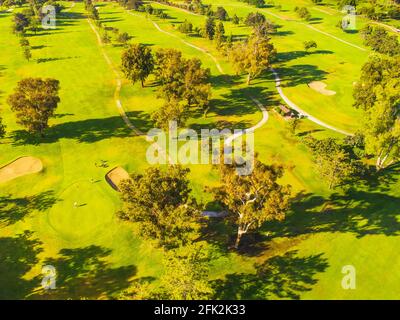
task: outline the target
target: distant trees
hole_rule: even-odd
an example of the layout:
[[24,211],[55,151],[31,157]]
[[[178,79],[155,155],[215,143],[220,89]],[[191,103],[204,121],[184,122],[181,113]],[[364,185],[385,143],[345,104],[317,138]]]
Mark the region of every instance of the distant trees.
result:
[[20,45],[22,49],[24,58],[29,61],[32,57],[31,51],[30,48],[30,44],[28,40],[24,37],[23,36],[20,40]]
[[85,9],[86,9],[89,14],[89,17],[94,20],[97,21],[99,20],[99,14],[97,9],[94,5],[92,1],[93,0],[84,0]]
[[23,53],[24,57],[28,62],[32,57],[31,51],[29,46],[27,46],[23,48]]
[[257,12],[255,13],[249,13],[245,20],[245,24],[253,28],[253,33],[257,34],[255,35],[265,36],[276,31],[276,26],[272,23],[266,19],[266,17],[262,14]]
[[48,128],[48,119],[53,116],[60,100],[58,95],[59,87],[59,81],[54,79],[26,78],[19,82],[13,94],[8,97],[8,102],[12,109],[16,114],[17,122],[26,128],[31,133],[38,133],[43,135],[46,128]]
[[354,87],[353,95],[355,100],[354,104],[356,108],[361,108],[364,112],[363,116],[361,133],[364,137],[366,153],[374,156],[376,160],[376,170],[381,170],[400,159],[400,120],[399,116],[400,100],[400,92],[398,88],[400,87],[400,57],[393,58],[375,55],[371,57],[363,67],[360,80]]
[[253,26],[260,25],[266,22],[266,17],[262,14],[258,12],[254,13],[249,13],[245,20],[245,24],[248,26],[255,27]]
[[3,138],[5,136],[6,132],[6,127],[3,123],[3,120],[1,116],[0,119],[0,138]]
[[129,10],[137,10],[143,5],[143,1],[141,0],[118,0],[118,1],[120,4],[121,5]]
[[121,186],[122,195],[121,195],[124,206],[120,216],[121,218],[138,223],[140,227],[140,233],[144,238],[157,240],[159,244],[168,248],[183,246],[198,238],[200,212],[195,200],[189,196],[191,191],[189,184],[187,176],[190,170],[181,168],[180,166],[169,166],[166,171],[156,168],[150,168],[146,170],[144,174],[133,174],[130,180],[124,181]]
[[215,35],[215,41],[218,49],[219,48],[220,48],[222,44],[225,40],[225,28],[223,23],[221,22],[219,22],[216,28]]
[[308,21],[311,19],[311,15],[307,8],[305,7],[295,7],[294,11],[296,12],[301,19]]
[[229,54],[237,73],[245,72],[248,74],[247,79],[248,86],[254,78],[271,65],[272,59],[277,55],[273,45],[270,41],[270,38],[266,36],[253,34],[247,41],[234,43]]
[[215,16],[218,20],[225,21],[229,20],[229,17],[227,11],[226,12],[225,8],[221,7],[217,7],[217,9],[215,13]]
[[300,118],[296,117],[295,117],[291,119],[289,119],[288,124],[289,129],[292,134],[296,134],[296,130],[297,130],[299,126],[301,121]]
[[285,213],[289,208],[290,190],[290,186],[283,186],[278,183],[284,172],[282,167],[273,165],[269,166],[264,164],[255,158],[254,170],[249,176],[241,176],[237,175],[236,168],[231,165],[220,165],[221,181],[221,186],[210,189],[214,196],[216,201],[220,203],[229,214],[233,222],[237,227],[237,234],[234,248],[238,248],[243,235],[250,231],[259,228],[264,222],[275,220],[281,221],[285,219]]
[[317,43],[313,40],[309,40],[311,41],[307,41],[303,42],[303,45],[306,52],[308,52],[310,49],[315,48],[316,50],[317,46]]
[[181,24],[178,26],[178,30],[183,33],[188,34],[193,32],[193,24],[185,19],[185,21]]
[[216,28],[215,19],[212,17],[208,17],[202,30],[202,35],[204,38],[208,38],[209,40],[213,40],[215,33],[215,26]]
[[27,27],[29,26],[30,22],[28,17],[22,13],[19,12],[14,14],[13,23],[13,29],[14,33],[24,33]]
[[152,53],[150,48],[141,44],[132,44],[127,50],[123,52],[122,57],[122,69],[127,79],[131,80],[133,84],[140,80],[142,87],[144,87],[144,82],[152,72],[154,68],[154,61]]
[[258,8],[266,7],[265,6],[265,0],[240,0],[254,6]]
[[123,33],[118,33],[116,39],[116,41],[120,43],[125,46],[126,46],[128,42],[131,38],[129,34],[126,32],[121,32]]

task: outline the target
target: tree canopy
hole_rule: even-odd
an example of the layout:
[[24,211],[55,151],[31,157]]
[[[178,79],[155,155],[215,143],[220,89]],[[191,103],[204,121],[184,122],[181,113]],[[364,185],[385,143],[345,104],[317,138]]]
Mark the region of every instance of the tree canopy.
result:
[[281,221],[285,219],[285,214],[289,208],[291,189],[289,185],[283,186],[278,183],[278,179],[283,176],[284,171],[282,166],[272,165],[265,165],[256,158],[253,172],[247,176],[243,176],[237,175],[235,166],[222,164],[220,165],[221,181],[221,186],[210,189],[214,195],[216,201],[220,203],[229,214],[233,222],[238,228],[235,248],[238,248],[243,235],[252,230],[259,228],[264,222],[275,220]]
[[165,171],[154,167],[147,169],[144,174],[133,174],[130,179],[123,182],[121,188],[124,207],[121,213],[121,218],[138,223],[140,227],[140,232],[143,237],[157,240],[162,246],[171,247],[184,245],[198,237],[199,223],[201,215],[197,203],[190,195],[191,190],[189,186],[188,173],[190,171],[179,166],[169,166]]
[[55,79],[27,78],[19,82],[13,94],[8,97],[8,102],[12,109],[16,114],[17,122],[26,128],[30,133],[39,133],[43,135],[45,129],[48,128],[48,119],[53,116],[60,100],[58,95],[59,87],[59,81]]

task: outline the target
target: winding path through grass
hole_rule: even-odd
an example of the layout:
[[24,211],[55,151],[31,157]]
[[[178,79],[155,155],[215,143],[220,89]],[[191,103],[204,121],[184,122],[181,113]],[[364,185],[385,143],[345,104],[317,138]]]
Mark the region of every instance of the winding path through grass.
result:
[[279,76],[279,75],[275,69],[271,68],[272,73],[274,74],[276,86],[278,93],[288,106],[295,110],[302,115],[306,117],[311,121],[321,126],[339,133],[349,136],[353,135],[353,134],[335,127],[327,124],[320,120],[314,117],[305,111],[303,110],[288,98],[283,92],[281,85],[281,80]]
[[[176,35],[172,33],[166,31],[161,28],[154,20],[148,19],[154,26],[158,31],[167,35],[175,38],[179,40],[186,45],[191,47],[209,56],[214,62],[220,74],[224,75],[226,74],[223,69],[218,60],[218,59],[205,49],[194,45],[188,42]],[[268,121],[269,117],[268,111],[266,109],[258,100],[253,97],[250,97],[257,106],[262,112],[262,119],[254,126],[243,131],[239,133],[233,134],[232,136],[225,140],[225,144],[230,144],[234,140],[243,135],[243,133],[249,133],[253,132],[257,129],[261,128]],[[144,18],[140,15],[135,14],[127,10],[127,13],[133,16]]]

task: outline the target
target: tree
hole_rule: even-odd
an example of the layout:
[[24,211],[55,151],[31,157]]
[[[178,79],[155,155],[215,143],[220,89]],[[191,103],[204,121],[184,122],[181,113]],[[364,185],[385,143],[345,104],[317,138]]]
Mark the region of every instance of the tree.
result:
[[24,48],[23,46],[23,53],[24,57],[28,62],[32,57],[31,51],[29,46],[25,46]]
[[314,48],[317,48],[317,43],[313,40],[309,40],[311,41],[307,41],[303,42],[304,48],[307,53],[310,49]]
[[391,56],[396,56],[400,55],[400,44],[397,35],[391,35],[382,27],[375,27],[368,25],[361,30],[362,35],[364,39],[364,44],[371,47],[374,51]]
[[298,127],[299,127],[301,119],[297,117],[294,118],[290,119],[288,123],[290,131],[293,134],[295,134]]
[[312,137],[307,137],[304,141],[313,154],[315,164],[319,175],[326,180],[330,189],[331,189],[349,182],[357,173],[358,169],[360,166],[359,162],[352,158],[348,150],[342,145],[332,138],[328,138],[323,140],[318,140]]
[[101,40],[104,44],[108,44],[111,43],[111,38],[108,32],[106,31],[108,30],[104,30],[104,31],[101,36]]
[[185,21],[183,23],[178,26],[178,30],[183,33],[187,34],[192,32],[193,30],[193,24],[188,21],[185,18]]
[[157,168],[150,168],[146,170],[144,174],[135,174],[131,175],[131,179],[124,181],[121,185],[123,207],[123,211],[120,215],[121,218],[138,223],[140,227],[141,235],[146,238],[156,239],[162,245],[168,247],[173,247],[185,245],[193,240],[198,238],[199,223],[201,215],[195,200],[189,196],[191,191],[189,185],[189,181],[187,177],[190,169],[184,169],[179,166],[169,166],[165,172]]
[[173,49],[158,49],[155,54],[155,74],[156,78],[161,84],[160,95],[168,100],[174,99],[179,100],[182,98],[184,91],[183,81],[184,82],[185,67],[183,63],[182,53],[180,51]]
[[217,9],[215,15],[218,20],[225,21],[229,20],[229,17],[227,11],[226,12],[225,8],[221,7],[217,7]]
[[167,251],[163,261],[164,267],[164,272],[160,278],[160,286],[150,294],[150,298],[155,299],[190,300],[211,299],[213,295],[213,290],[210,284],[209,277],[209,257],[207,252],[202,245],[193,244],[173,250]]
[[232,23],[236,25],[237,25],[241,22],[240,21],[239,17],[235,14],[234,15],[232,18]]
[[20,40],[20,46],[23,47],[30,46],[29,40],[28,40],[24,37],[23,36]]
[[22,13],[15,13],[13,21],[14,22],[13,27],[14,34],[15,33],[24,33],[26,28],[29,26],[29,18],[25,15]]
[[185,67],[184,78],[184,87],[183,98],[186,99],[188,106],[192,106],[196,107],[200,109],[206,114],[209,106],[209,102],[211,98],[211,84],[209,83],[210,73],[210,69],[206,69],[202,68],[202,62],[197,58],[192,58],[192,59],[182,61]]
[[205,23],[205,25],[203,31],[203,37],[210,39],[208,40],[213,40],[215,33],[215,21],[213,17],[208,17]]
[[254,13],[249,13],[245,20],[245,24],[248,26],[254,27],[258,25],[260,25],[266,22],[267,21],[265,16],[262,14],[258,12]]
[[400,97],[400,93],[398,89],[400,86],[400,57],[392,58],[375,55],[371,57],[363,67],[360,80],[354,87],[353,95],[355,100],[354,107],[362,109],[364,113],[361,132],[364,137],[366,153],[375,156],[376,160],[376,170],[381,170],[398,160],[400,156],[400,121],[399,117]]
[[225,30],[224,26],[222,22],[219,22],[216,28],[215,35],[215,39],[217,46],[217,48],[220,48],[222,43],[225,41]]
[[176,121],[179,128],[184,125],[188,117],[188,106],[185,102],[177,100],[173,98],[171,100],[167,100],[161,108],[152,114],[152,119],[158,127],[168,131],[170,121]]
[[154,68],[154,61],[151,49],[148,47],[141,44],[132,44],[127,50],[123,52],[122,57],[122,69],[127,79],[131,80],[134,85],[137,81],[141,82],[142,87],[144,87],[144,82],[152,72]]
[[0,118],[0,138],[3,138],[5,136],[6,132],[6,127],[3,123],[3,121],[1,117]]
[[232,165],[220,165],[221,179],[221,186],[211,189],[216,201],[220,203],[229,214],[234,223],[237,227],[237,235],[235,245],[236,250],[239,246],[242,236],[251,230],[259,228],[264,222],[275,220],[281,221],[285,219],[285,214],[289,207],[290,190],[290,186],[283,186],[278,183],[278,179],[282,177],[284,172],[283,167],[274,165],[270,166],[264,164],[255,158],[254,170],[249,176],[239,176],[236,172],[236,168]]
[[181,107],[185,105],[198,107],[205,111],[208,107],[211,96],[211,87],[209,83],[210,70],[202,68],[201,60],[194,58],[189,60],[182,58],[181,52],[173,49],[161,49],[156,52],[156,65],[155,72],[156,78],[161,84],[160,95],[169,101],[174,100],[177,102],[186,99],[186,103],[181,106],[166,105],[163,114],[177,114],[176,112],[180,110],[185,111]]
[[299,16],[302,19],[307,21],[311,20],[311,15],[307,8],[305,7],[295,7],[295,11]]
[[13,94],[8,97],[8,102],[12,109],[16,114],[19,123],[32,133],[39,133],[43,136],[45,128],[48,128],[48,122],[49,118],[54,116],[54,112],[60,101],[58,94],[59,88],[59,81],[54,79],[26,78],[19,82]]
[[262,36],[253,34],[246,42],[239,42],[233,45],[229,55],[232,62],[233,63],[237,73],[244,72],[248,73],[247,80],[247,84],[250,85],[251,80],[258,76],[262,72],[271,65],[272,60],[276,54],[273,44],[270,42],[270,38],[266,36]]
[[124,33],[118,33],[117,40],[120,43],[124,45],[128,44],[127,43],[130,39],[131,38],[127,32],[122,32]]

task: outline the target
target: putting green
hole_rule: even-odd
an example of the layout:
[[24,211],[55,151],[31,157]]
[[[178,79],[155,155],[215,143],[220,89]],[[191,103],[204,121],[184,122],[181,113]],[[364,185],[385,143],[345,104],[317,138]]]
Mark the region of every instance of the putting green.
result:
[[58,197],[58,202],[53,206],[48,215],[48,222],[59,235],[66,240],[72,241],[85,238],[105,229],[113,218],[113,213],[116,209],[106,193],[101,187],[100,182],[79,181],[66,188]]

